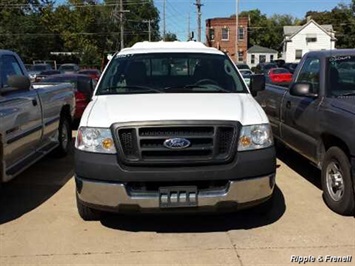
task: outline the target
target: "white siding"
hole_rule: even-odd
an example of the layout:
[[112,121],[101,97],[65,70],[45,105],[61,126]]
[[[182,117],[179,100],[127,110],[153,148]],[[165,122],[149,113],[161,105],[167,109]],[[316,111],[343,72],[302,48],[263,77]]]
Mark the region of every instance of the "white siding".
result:
[[265,55],[266,59],[265,63],[266,62],[270,62],[271,60],[271,55],[273,55],[273,60],[278,59],[278,54],[276,53],[271,53],[273,54],[267,53],[253,53],[254,56],[255,54],[255,60],[253,64],[252,65],[251,60],[252,55],[251,53],[247,53],[247,63],[250,67],[254,67],[259,63],[259,56],[261,55]]
[[[286,43],[287,47],[286,52],[284,50],[283,57],[286,62],[300,62],[296,58],[296,50],[302,50],[302,56],[307,52],[314,50],[323,50],[334,49],[335,45],[335,41],[331,41],[332,38],[316,25],[314,23],[310,23],[293,37],[290,42]],[[316,36],[317,39],[316,42],[306,42],[307,33],[309,37],[309,35]]]

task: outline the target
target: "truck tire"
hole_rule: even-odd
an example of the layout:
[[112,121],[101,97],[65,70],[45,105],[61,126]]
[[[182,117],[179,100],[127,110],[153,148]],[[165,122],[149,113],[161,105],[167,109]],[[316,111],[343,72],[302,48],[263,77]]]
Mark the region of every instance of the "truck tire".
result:
[[336,147],[332,147],[326,152],[323,164],[322,163],[321,179],[324,199],[327,205],[335,212],[342,215],[354,215],[354,194],[352,181],[351,174],[351,166],[348,158],[344,152],[340,148]]
[[55,155],[58,157],[63,157],[67,155],[70,148],[71,140],[71,129],[69,120],[65,117],[61,117],[58,130],[58,137],[59,145],[56,149],[55,151]]
[[77,209],[80,216],[84,221],[96,221],[100,219],[100,211],[98,211],[88,207],[82,203],[78,197],[77,193],[76,195],[76,199]]

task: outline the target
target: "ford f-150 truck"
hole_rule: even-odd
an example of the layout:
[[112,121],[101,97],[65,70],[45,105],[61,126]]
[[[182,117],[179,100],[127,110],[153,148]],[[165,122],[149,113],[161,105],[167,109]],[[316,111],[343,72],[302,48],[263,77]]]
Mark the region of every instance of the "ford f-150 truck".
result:
[[50,152],[55,150],[56,154],[60,156],[65,155],[68,150],[71,137],[71,124],[75,106],[74,90],[71,84],[48,85],[38,88],[34,87],[31,83],[24,65],[21,59],[16,53],[6,50],[0,50],[0,183],[9,181],[28,167]]
[[321,170],[321,178],[324,200],[331,209],[340,214],[347,215],[354,214],[355,145],[355,49],[350,49],[339,50],[315,51],[305,54],[294,73],[293,81],[288,88],[271,85],[267,85],[265,90],[259,93],[256,98],[264,109],[269,118],[275,139],[296,151],[308,159]]
[[[209,48],[201,43],[193,42],[143,42],[122,50],[113,56],[103,73],[92,98],[81,119],[75,145],[75,171],[77,206],[80,216],[85,220],[99,219],[100,211],[125,212],[169,212],[180,211],[184,212],[230,210],[257,205],[265,210],[271,206],[275,182],[276,158],[271,129],[266,114],[254,99],[238,70],[228,56],[215,48]],[[265,78],[261,75],[251,76],[250,87],[253,94],[265,88]]]

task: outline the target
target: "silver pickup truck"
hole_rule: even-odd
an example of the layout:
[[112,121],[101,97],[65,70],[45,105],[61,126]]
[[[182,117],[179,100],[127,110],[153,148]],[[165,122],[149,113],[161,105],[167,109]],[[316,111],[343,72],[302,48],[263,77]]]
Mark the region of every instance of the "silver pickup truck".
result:
[[0,183],[9,181],[28,167],[53,150],[59,156],[63,156],[67,153],[71,139],[71,125],[73,114],[75,110],[75,100],[73,88],[70,84],[49,85],[37,88],[31,84],[25,67],[21,59],[16,53],[6,50],[0,50]]

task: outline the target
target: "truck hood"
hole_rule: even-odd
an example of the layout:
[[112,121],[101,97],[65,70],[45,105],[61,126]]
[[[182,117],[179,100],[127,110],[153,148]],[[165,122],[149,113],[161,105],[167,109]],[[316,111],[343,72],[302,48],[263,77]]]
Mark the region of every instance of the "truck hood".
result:
[[99,127],[109,127],[114,123],[127,122],[181,120],[221,120],[238,121],[244,125],[268,123],[268,120],[263,110],[250,94],[245,93],[205,94],[194,94],[170,93],[168,94],[142,94],[95,96],[86,109],[81,120],[80,126]]
[[348,96],[350,97],[345,97],[341,98],[341,97],[334,99],[334,100],[331,104],[333,107],[341,110],[352,114],[355,115],[355,96]]

